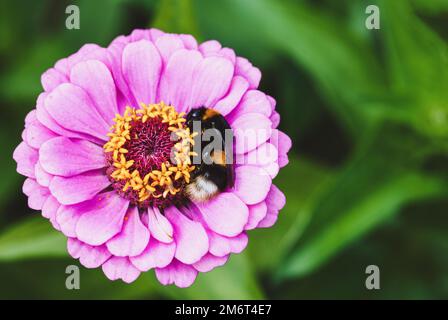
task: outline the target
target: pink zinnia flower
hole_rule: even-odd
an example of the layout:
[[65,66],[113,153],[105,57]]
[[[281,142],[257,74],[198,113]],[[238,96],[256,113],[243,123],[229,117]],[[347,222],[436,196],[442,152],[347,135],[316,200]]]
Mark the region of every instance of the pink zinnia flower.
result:
[[[281,168],[288,163],[287,153],[292,144],[289,137],[277,130],[280,118],[275,109],[275,100],[257,89],[262,74],[247,59],[236,56],[233,50],[223,47],[216,41],[208,41],[199,45],[191,35],[168,34],[156,29],[136,30],[129,35],[116,38],[106,49],[89,43],[76,53],[59,61],[42,75],[41,81],[44,90],[37,99],[36,107],[27,115],[21,143],[14,152],[18,172],[27,177],[23,186],[30,208],[37,210],[68,238],[68,252],[88,268],[101,267],[110,280],[121,279],[130,284],[141,273],[153,268],[160,283],[186,287],[191,285],[199,272],[206,272],[226,263],[231,253],[240,253],[248,243],[247,230],[272,226],[285,202],[284,194],[271,182]],[[188,206],[176,206],[185,196],[183,189],[190,182],[189,177],[192,167],[186,160],[177,166],[169,161],[169,149],[174,146],[169,139],[172,127],[183,127],[183,116],[193,108],[203,106],[215,109],[225,117],[234,132],[235,182],[233,187],[204,202],[192,203]]]

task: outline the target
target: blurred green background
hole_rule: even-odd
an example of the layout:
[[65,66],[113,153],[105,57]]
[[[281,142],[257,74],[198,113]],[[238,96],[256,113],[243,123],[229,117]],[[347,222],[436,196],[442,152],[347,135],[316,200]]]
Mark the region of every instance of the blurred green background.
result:
[[[249,299],[256,298],[413,299],[448,298],[448,4],[448,0],[295,0],[121,0],[39,1],[0,1],[0,166],[0,298],[168,298]],[[263,71],[262,90],[275,97],[282,119],[281,128],[294,139],[289,164],[276,179],[276,183],[287,195],[287,204],[274,227],[250,232],[250,241],[245,253],[232,256],[228,264],[209,273],[200,275],[192,288],[180,289],[158,285],[152,272],[145,273],[132,285],[108,281],[100,270],[81,269],[81,291],[65,290],[65,266],[78,263],[67,256],[64,238],[50,227],[49,223],[27,207],[21,188],[24,178],[16,173],[12,153],[20,138],[24,117],[33,107],[40,90],[40,75],[58,59],[76,51],[85,43],[92,42],[105,46],[117,35],[154,25],[168,32],[193,33],[199,40],[216,39],[249,59]],[[65,7],[70,4],[78,4],[81,14],[81,30],[65,30]],[[365,287],[365,268],[373,263],[381,269],[381,289],[369,291]],[[381,30],[366,30],[366,8],[370,4],[377,4],[381,11]]]

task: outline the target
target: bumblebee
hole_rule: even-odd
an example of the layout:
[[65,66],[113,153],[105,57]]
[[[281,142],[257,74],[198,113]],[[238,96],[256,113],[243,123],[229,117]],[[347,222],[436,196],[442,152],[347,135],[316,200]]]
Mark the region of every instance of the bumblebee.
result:
[[192,173],[191,181],[186,188],[186,192],[190,200],[201,202],[209,199],[229,188],[233,187],[234,182],[233,151],[233,135],[230,126],[222,114],[213,109],[204,107],[191,109],[186,118],[187,124],[191,132],[200,132],[195,138],[195,147],[199,146],[198,154],[193,160],[193,164],[197,167]]

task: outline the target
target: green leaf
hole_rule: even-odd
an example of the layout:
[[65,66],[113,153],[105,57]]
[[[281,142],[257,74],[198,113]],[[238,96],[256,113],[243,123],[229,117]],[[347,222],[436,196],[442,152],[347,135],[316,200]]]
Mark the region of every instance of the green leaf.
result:
[[[80,45],[82,45],[89,42],[107,46],[112,39],[117,36],[121,26],[124,24],[124,16],[122,13],[124,8],[123,4],[128,1],[122,0],[97,1],[79,0],[77,4],[80,10],[80,30],[65,30],[64,35],[62,35],[71,41],[75,41]],[[65,19],[68,15],[64,14],[63,28],[65,28]]]
[[443,14],[444,11],[448,11],[448,1],[444,0],[430,0],[432,1],[424,0],[412,0],[411,3],[415,6],[429,13],[439,14]]
[[66,244],[66,238],[61,233],[54,230],[48,221],[40,216],[29,218],[10,227],[0,234],[0,261],[13,261],[33,258],[52,257],[67,257]]
[[[110,298],[125,297],[137,297],[156,292],[170,297],[182,299],[227,299],[231,297],[237,299],[262,299],[263,295],[255,277],[255,274],[246,255],[231,255],[229,262],[224,266],[205,274],[199,274],[197,279],[193,286],[187,289],[180,289],[173,286],[165,287],[159,284],[152,275],[144,273],[141,277],[132,287],[116,284],[119,288],[104,297]],[[68,256],[66,248],[66,237],[52,228],[49,222],[41,217],[33,217],[19,223],[4,231],[0,236],[0,262],[9,262],[40,258],[64,258]],[[98,285],[106,286],[108,281],[99,281]],[[84,273],[88,273],[89,277],[93,277],[91,270],[84,270]],[[73,259],[71,263],[76,263]]]
[[[202,20],[206,23],[205,29],[215,30],[228,39],[236,42],[239,46],[253,47],[251,52],[258,51],[258,56],[271,53],[264,48],[277,51],[276,60],[281,53],[286,53],[301,67],[310,73],[324,93],[339,117],[347,126],[349,130],[359,133],[368,127],[369,121],[360,105],[368,102],[386,92],[382,69],[373,53],[371,45],[367,41],[362,40],[345,25],[343,20],[333,14],[316,10],[309,6],[290,1],[262,0],[250,0],[246,1],[232,0],[225,0],[221,6],[206,0],[199,3],[204,7]],[[230,25],[223,25],[221,20],[223,16],[235,17]],[[239,36],[235,37],[236,32]],[[251,45],[247,46],[248,41]]]
[[448,137],[448,107],[446,103],[448,96],[447,92],[448,84],[448,47],[446,42],[416,16],[410,4],[406,1],[381,1],[382,18],[384,22],[382,28],[388,32],[384,32],[385,47],[387,51],[388,64],[394,90],[402,96],[407,107],[402,109],[402,119],[413,125],[416,129],[425,134],[434,137]]
[[[110,281],[104,274],[101,268],[89,269],[85,268],[76,260],[68,258],[46,259],[38,259],[18,261],[0,264],[0,280],[2,284],[2,288],[7,288],[7,290],[0,290],[0,299],[7,299],[123,299],[153,299],[159,297],[156,292],[161,286],[155,278],[152,271],[140,275],[138,279],[130,285],[120,280],[114,281]],[[80,274],[80,290],[67,290],[65,285],[68,274],[66,274],[66,268],[70,265],[74,265],[79,266]]]
[[151,25],[167,32],[193,34],[198,40],[199,36],[199,31],[195,17],[192,0],[161,0],[158,7],[156,16]]
[[38,95],[42,90],[40,79],[41,74],[63,55],[65,50],[63,49],[64,45],[61,41],[54,41],[42,40],[41,42],[29,47],[26,54],[18,53],[13,62],[0,77],[0,93],[6,99],[15,103],[23,103],[18,106],[25,110],[30,110],[34,104],[24,103],[28,101],[36,101]]
[[448,186],[443,178],[428,176],[418,171],[425,156],[425,141],[411,131],[405,131],[392,125],[385,125],[370,132],[369,139],[364,139],[351,160],[335,179],[324,188],[320,194],[314,197],[308,208],[312,211],[310,221],[303,235],[297,239],[293,250],[284,256],[276,275],[277,280],[292,277],[299,277],[309,274],[354,240],[360,237],[400,211],[403,206],[419,200],[447,194]]
[[330,225],[326,225],[309,242],[298,247],[295,254],[288,259],[279,273],[280,277],[302,276],[312,271],[342,248],[355,239],[364,234],[383,221],[399,211],[402,205],[408,201],[422,199],[439,191],[440,185],[437,181],[433,181],[417,175],[405,175],[392,180],[365,199],[356,202],[351,210],[348,211],[336,221]]
[[[2,177],[0,180],[0,208],[1,210],[10,199],[11,195],[16,193],[21,180],[23,181],[23,179],[16,171],[16,164],[12,157],[13,151],[15,147],[13,144],[13,141],[8,141],[2,144],[3,151],[0,155],[0,165],[2,169],[3,167]],[[0,137],[7,137],[9,133],[7,129],[4,125],[3,121],[0,121]],[[0,221],[5,217],[0,214]]]
[[[407,1],[382,1],[381,8],[384,28],[388,30],[384,38],[389,60],[389,68],[395,84],[400,89],[412,89],[411,93],[418,94],[426,93],[430,89],[432,94],[436,93],[446,96],[446,88],[448,84],[448,48],[445,42],[432,30],[418,18]],[[435,83],[434,79],[439,79]]]
[[254,266],[258,272],[263,272],[275,270],[286,253],[290,251],[291,247],[300,237],[305,230],[312,217],[312,212],[309,207],[314,201],[315,197],[332,181],[333,174],[329,169],[315,164],[301,157],[291,154],[289,155],[290,163],[284,168],[283,168],[274,182],[284,193],[287,199],[285,207],[280,212],[279,217],[276,223],[272,228],[249,231],[250,240],[248,248]]

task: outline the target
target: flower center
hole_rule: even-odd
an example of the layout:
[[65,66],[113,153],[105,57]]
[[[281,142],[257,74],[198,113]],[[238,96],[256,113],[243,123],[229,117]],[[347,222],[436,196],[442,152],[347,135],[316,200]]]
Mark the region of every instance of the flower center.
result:
[[184,187],[190,180],[190,173],[196,168],[191,165],[191,156],[196,154],[190,150],[194,142],[193,138],[198,133],[191,133],[185,125],[185,114],[176,112],[172,106],[168,106],[162,103],[148,105],[142,104],[139,110],[127,106],[123,115],[116,115],[111,131],[108,135],[110,139],[104,146],[108,167],[106,171],[114,189],[122,196],[128,199],[134,204],[142,208],[150,206],[155,206],[163,208],[175,204],[179,204],[185,200]]

